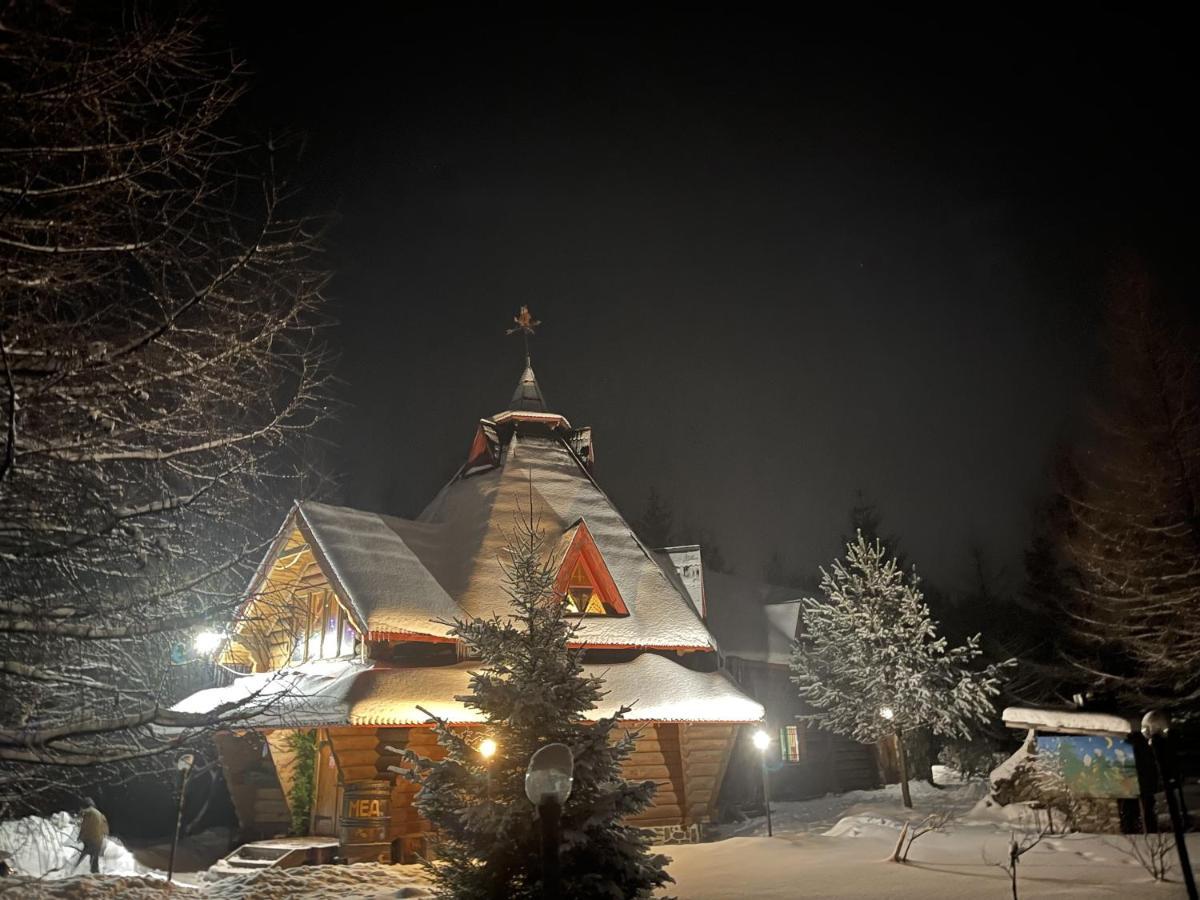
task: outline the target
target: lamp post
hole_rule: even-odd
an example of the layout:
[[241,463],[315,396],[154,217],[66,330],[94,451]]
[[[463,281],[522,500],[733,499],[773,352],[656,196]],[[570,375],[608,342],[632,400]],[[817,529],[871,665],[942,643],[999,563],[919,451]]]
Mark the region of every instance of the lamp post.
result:
[[1175,839],[1175,844],[1189,900],[1198,900],[1197,888],[1186,845],[1183,820],[1176,791],[1172,761],[1167,752],[1167,740],[1170,728],[1170,718],[1164,711],[1155,710],[1146,713],[1142,720],[1141,731],[1151,749],[1166,798]]
[[768,834],[768,837],[773,837],[773,831],[770,800],[770,786],[766,758],[766,752],[770,742],[770,737],[764,729],[757,729],[753,735],[753,744],[760,752],[760,758]]
[[180,774],[179,791],[176,822],[171,847],[167,877],[168,884],[172,881],[177,847],[181,826],[187,782],[194,764],[194,756],[190,753],[181,754],[175,766]]
[[551,743],[537,750],[530,758],[525,777],[525,791],[527,797],[537,810],[541,827],[543,897],[547,900],[561,900],[561,877],[559,856],[561,817],[562,809],[572,790],[574,760],[570,748],[560,743]]

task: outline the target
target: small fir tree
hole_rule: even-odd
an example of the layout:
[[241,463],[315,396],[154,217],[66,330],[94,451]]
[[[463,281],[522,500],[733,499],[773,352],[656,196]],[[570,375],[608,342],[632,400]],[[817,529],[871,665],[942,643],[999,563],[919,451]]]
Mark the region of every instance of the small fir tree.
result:
[[[573,790],[562,811],[561,895],[576,898],[643,898],[672,880],[664,868],[668,858],[651,853],[651,833],[622,823],[648,806],[656,787],[652,781],[630,782],[621,777],[620,766],[633,750],[635,735],[617,727],[628,708],[590,724],[583,717],[604,695],[602,679],[582,673],[582,650],[567,648],[573,625],[564,616],[563,597],[553,589],[557,570],[532,509],[519,519],[504,554],[505,588],[514,610],[508,617],[454,622],[453,633],[481,663],[470,682],[470,693],[457,699],[484,716],[486,725],[479,729],[453,729],[431,714],[445,759],[434,761],[406,753],[414,768],[408,777],[422,785],[414,804],[439,831],[438,862],[429,865],[441,896],[463,900],[542,897],[540,831],[524,789],[524,775],[531,754],[548,743],[561,742],[572,750],[575,762]],[[477,749],[485,737],[497,742],[494,756],[486,761]]]
[[999,691],[1001,665],[975,671],[967,665],[981,654],[979,635],[971,636],[963,646],[948,648],[924,600],[915,570],[907,575],[887,553],[878,537],[869,544],[861,532],[848,545],[844,560],[834,561],[831,570],[822,570],[821,588],[825,598],[803,600],[803,631],[793,650],[791,667],[802,698],[817,711],[804,717],[825,729],[870,743],[894,734],[898,750],[904,806],[911,807],[904,733],[924,728],[943,736],[969,736],[971,722],[987,720],[994,712],[992,699]]

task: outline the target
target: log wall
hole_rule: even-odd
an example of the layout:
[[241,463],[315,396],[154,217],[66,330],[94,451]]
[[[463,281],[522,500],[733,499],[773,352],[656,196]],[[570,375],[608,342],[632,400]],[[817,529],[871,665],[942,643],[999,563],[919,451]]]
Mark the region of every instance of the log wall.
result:
[[[640,733],[634,750],[621,769],[626,779],[653,781],[657,787],[652,805],[629,821],[641,827],[689,826],[712,822],[716,815],[716,804],[738,726],[689,723],[653,723],[626,728]],[[408,749],[435,760],[445,756],[431,728],[372,728],[337,727],[322,730],[337,770],[338,795],[349,782],[384,778],[392,784],[390,840],[407,839],[430,832],[431,825],[419,816],[412,802],[418,786],[388,770],[389,765],[403,765],[403,759],[387,748]],[[287,833],[288,815],[283,789],[270,757],[261,755],[261,738],[222,735],[218,737],[227,779],[245,838]],[[270,743],[273,752],[283,747],[285,731],[272,733]],[[279,761],[287,769],[286,754],[280,753]]]

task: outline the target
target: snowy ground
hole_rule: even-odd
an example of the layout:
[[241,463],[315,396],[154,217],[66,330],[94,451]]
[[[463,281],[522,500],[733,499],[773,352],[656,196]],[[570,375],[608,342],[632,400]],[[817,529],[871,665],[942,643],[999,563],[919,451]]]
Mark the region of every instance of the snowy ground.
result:
[[336,897],[340,900],[396,900],[400,898],[426,898],[432,896],[427,879],[419,866],[382,866],[375,863],[349,866],[319,866],[269,870],[245,876],[237,876],[201,886],[182,884],[168,885],[160,874],[144,876],[88,875],[62,879],[19,883],[15,880],[0,881],[0,900],[158,900],[169,897],[181,900],[294,900],[298,898]]
[[[772,804],[774,837],[767,839],[765,817],[723,828],[726,839],[712,843],[659,848],[673,859],[668,868],[676,882],[666,894],[685,900],[721,900],[749,895],[757,900],[781,898],[876,898],[882,900],[933,900],[968,897],[978,900],[1011,898],[1009,876],[995,864],[1005,859],[1011,834],[1032,824],[1017,811],[986,807],[983,783],[951,784],[941,789],[913,782],[914,810],[904,810],[897,785],[874,791],[858,791],[806,801]],[[1175,868],[1166,884],[1156,884],[1130,854],[1126,840],[1118,835],[1073,835],[1048,837],[1022,858],[1019,876],[1020,898],[1104,898],[1171,900],[1187,896]],[[917,823],[931,812],[953,811],[955,815],[944,833],[925,834],[913,844],[907,865],[889,861],[904,822]],[[1199,833],[1188,840],[1192,861],[1200,859]]]
[[[913,783],[915,810],[904,810],[897,786],[773,805],[774,837],[767,838],[764,818],[724,827],[725,839],[711,843],[658,848],[673,859],[668,869],[677,882],[665,894],[684,900],[804,898],[874,898],[878,900],[936,900],[962,898],[1004,900],[1012,895],[1007,875],[996,864],[1006,858],[1010,834],[1026,825],[1012,810],[999,810],[982,805],[983,784],[953,784],[941,789]],[[310,867],[263,872],[203,885],[178,885],[172,893],[158,872],[131,874],[141,868],[123,847],[111,855],[123,874],[64,877],[61,869],[41,881],[0,880],[0,900],[16,898],[35,900],[149,900],[169,896],[182,900],[290,900],[334,896],[342,900],[372,900],[432,896],[429,885],[420,867],[367,865]],[[1113,835],[1050,836],[1021,860],[1020,898],[1105,898],[1172,900],[1186,896],[1176,870],[1167,884],[1155,884],[1128,851],[1126,839]],[[956,813],[945,833],[930,833],[914,842],[907,865],[888,861],[904,821],[917,822],[933,810]],[[71,824],[59,821],[51,846],[57,846]],[[1200,833],[1189,842],[1193,860],[1200,860]],[[11,833],[13,823],[1,823],[0,839]]]

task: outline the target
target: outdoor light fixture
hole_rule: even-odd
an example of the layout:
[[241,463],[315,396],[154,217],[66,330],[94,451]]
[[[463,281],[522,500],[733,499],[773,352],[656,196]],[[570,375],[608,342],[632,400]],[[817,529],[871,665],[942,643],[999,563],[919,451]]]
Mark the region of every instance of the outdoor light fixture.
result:
[[478,751],[484,759],[490,759],[495,753],[497,749],[497,744],[492,738],[486,738],[478,745]]
[[768,837],[773,837],[773,829],[770,804],[770,786],[766,760],[766,751],[770,743],[770,736],[765,730],[760,728],[755,731],[752,736],[752,741],[755,747],[761,752],[761,768],[768,833]]
[[1177,794],[1179,789],[1172,757],[1168,752],[1167,741],[1171,724],[1169,715],[1161,710],[1152,710],[1144,715],[1141,725],[1141,732],[1151,750],[1157,769],[1159,781],[1166,799],[1175,837],[1175,845],[1189,900],[1198,900],[1197,886],[1191,867],[1185,836],[1184,822],[1180,800]]
[[882,718],[891,721],[894,717],[894,710],[890,707],[882,707],[880,710],[880,714]]
[[1165,737],[1170,731],[1170,717],[1161,710],[1153,710],[1144,715],[1141,725],[1141,732],[1148,742],[1160,736]]
[[537,809],[541,829],[542,849],[542,877],[544,897],[548,900],[559,900],[561,893],[561,878],[559,858],[561,811],[572,790],[574,761],[570,748],[560,743],[551,743],[537,750],[530,758],[525,777],[525,790],[527,798]]
[[225,636],[218,632],[212,631],[205,631],[196,635],[194,639],[194,648],[197,653],[201,655],[208,655],[216,651],[221,646]]

